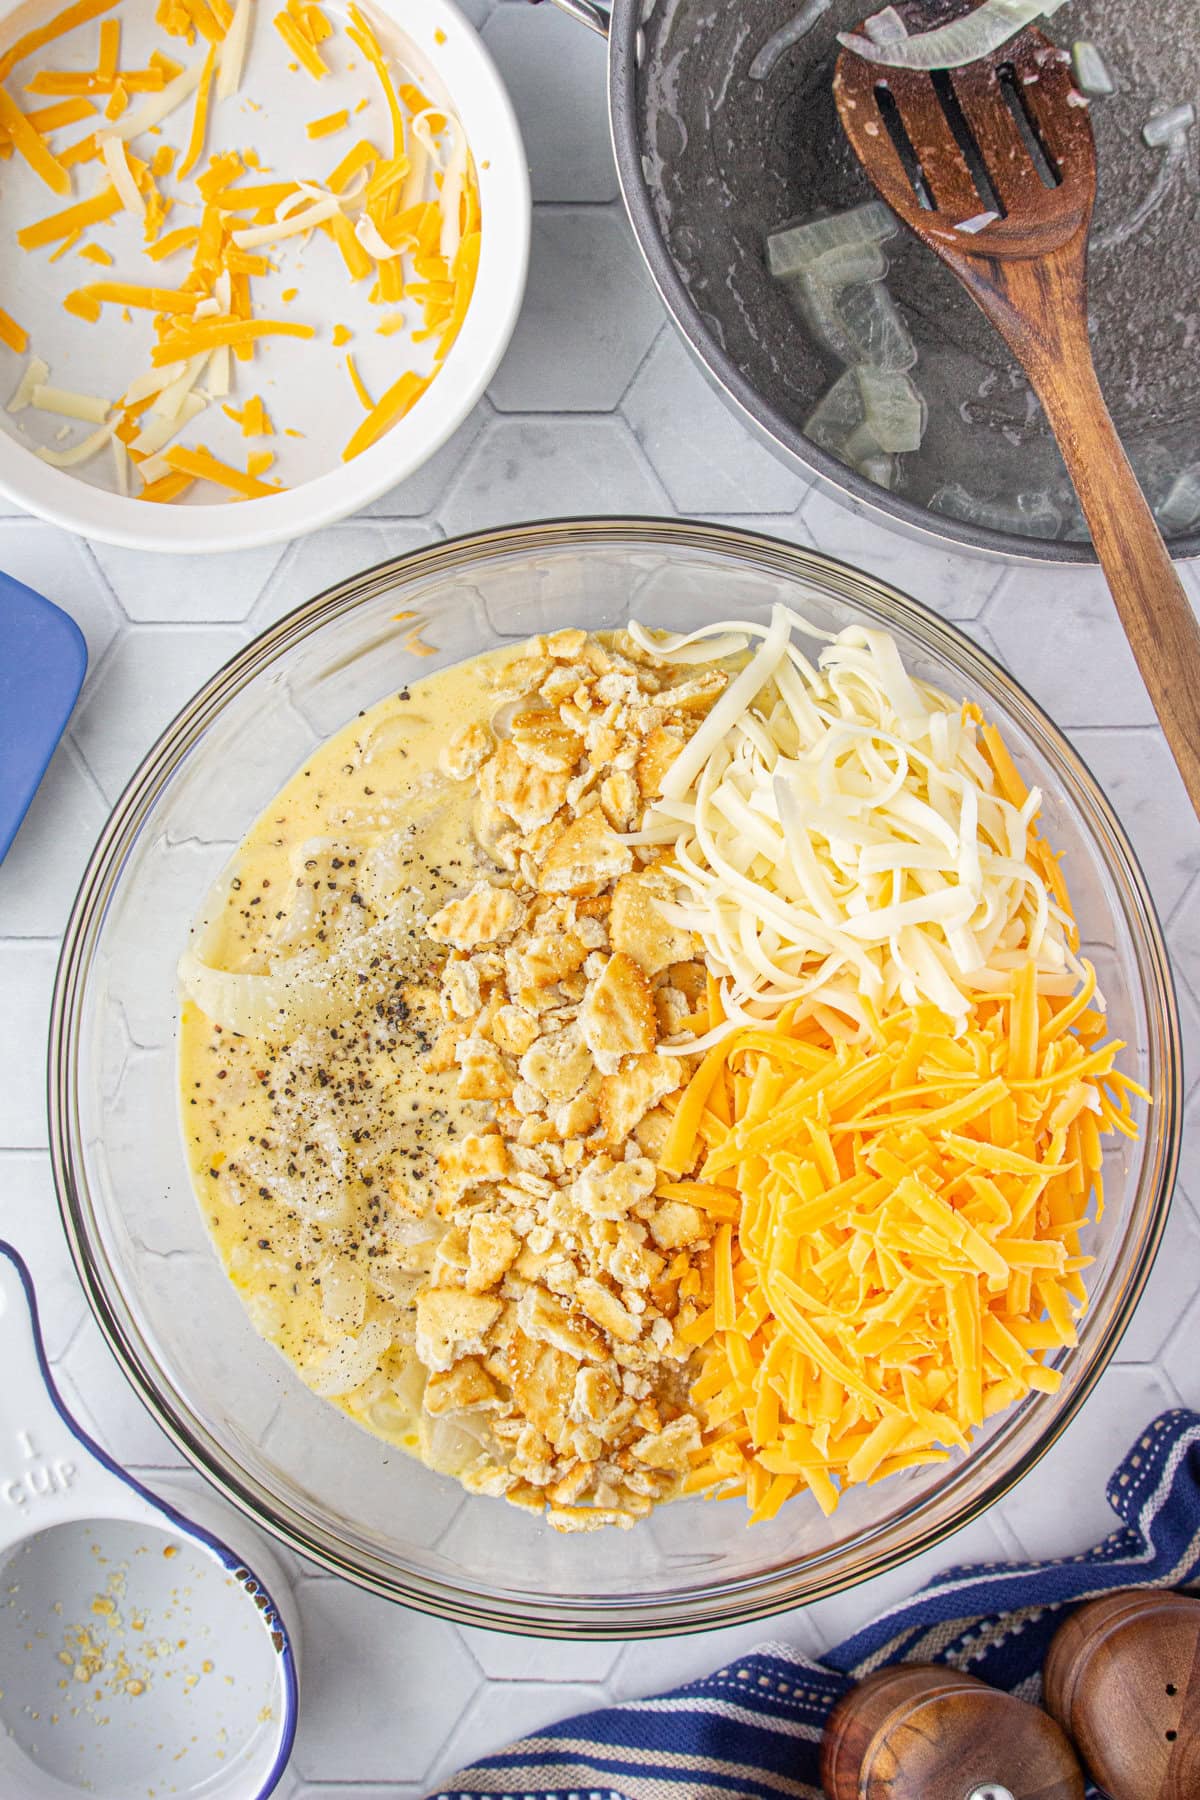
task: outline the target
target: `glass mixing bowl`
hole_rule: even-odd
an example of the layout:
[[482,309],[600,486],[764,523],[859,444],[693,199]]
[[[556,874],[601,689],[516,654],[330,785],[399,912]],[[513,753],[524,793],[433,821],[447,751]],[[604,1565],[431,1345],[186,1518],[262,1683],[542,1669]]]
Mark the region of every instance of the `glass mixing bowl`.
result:
[[[247,646],[198,693],[153,748],[128,787],[94,853],[66,936],[53,1008],[49,1091],[53,1153],[64,1218],[80,1274],[101,1325],[141,1398],[183,1452],[256,1521],[325,1567],[397,1600],[462,1621],[545,1635],[646,1636],[733,1623],[815,1598],[885,1570],[966,1523],[1030,1470],[1066,1425],[1105,1367],[1144,1285],[1164,1223],[1175,1168],[1180,1086],[1179,1028],[1165,949],[1144,881],[1121,827],[1083,763],[1023,691],[960,633],[893,588],[823,556],[739,531],[663,521],[593,520],[526,526],[443,543],[359,574],[302,606]],[[888,627],[915,672],[977,703],[1000,726],[1022,772],[1043,791],[1045,828],[1059,850],[1129,1071],[1156,1094],[1137,1145],[1121,1141],[1107,1152],[1105,1219],[1090,1235],[1092,1302],[1057,1396],[1037,1395],[990,1425],[966,1460],[853,1490],[830,1521],[801,1498],[772,1523],[747,1530],[742,1506],[683,1501],[629,1531],[561,1538],[528,1513],[465,1492],[366,1433],[309,1391],[280,1355],[256,1334],[212,1247],[191,1186],[178,1120],[175,967],[190,921],[209,885],[259,812],[316,745],[361,709],[443,664],[560,625],[615,628],[633,617],[678,630],[725,617],[762,618],[782,598],[833,630],[855,619]],[[411,652],[416,612],[433,655]]]

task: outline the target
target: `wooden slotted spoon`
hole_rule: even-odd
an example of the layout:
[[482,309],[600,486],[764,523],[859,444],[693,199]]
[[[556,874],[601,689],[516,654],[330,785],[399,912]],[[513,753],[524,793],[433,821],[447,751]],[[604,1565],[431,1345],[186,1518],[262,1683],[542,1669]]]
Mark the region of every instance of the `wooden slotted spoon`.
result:
[[[1200,628],[1110,417],[1093,366],[1086,319],[1086,250],[1096,190],[1095,146],[1087,109],[1074,93],[1069,65],[1045,36],[1030,27],[994,56],[937,76],[881,66],[845,49],[838,58],[833,88],[840,119],[855,153],[883,199],[920,240],[949,267],[1012,349],[1037,393],[1071,476],[1127,636],[1193,805],[1200,815]],[[974,233],[959,228],[990,210],[1001,215]]]

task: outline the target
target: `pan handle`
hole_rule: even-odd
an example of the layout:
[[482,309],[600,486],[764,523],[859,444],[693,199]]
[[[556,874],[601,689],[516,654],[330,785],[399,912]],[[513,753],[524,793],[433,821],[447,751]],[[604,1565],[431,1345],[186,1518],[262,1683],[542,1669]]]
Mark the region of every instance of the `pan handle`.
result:
[[611,10],[595,0],[553,0],[554,4],[563,12],[585,25],[605,39],[609,36],[611,17]]

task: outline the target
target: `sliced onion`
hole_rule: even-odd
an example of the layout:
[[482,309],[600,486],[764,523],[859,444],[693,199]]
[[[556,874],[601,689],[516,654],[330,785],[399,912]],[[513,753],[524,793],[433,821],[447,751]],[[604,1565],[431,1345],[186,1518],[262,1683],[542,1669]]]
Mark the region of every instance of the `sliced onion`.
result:
[[353,1267],[349,1267],[331,1256],[326,1258],[319,1264],[316,1272],[320,1280],[322,1312],[327,1323],[351,1333],[359,1331],[364,1321],[367,1295],[365,1280]]
[[1142,128],[1142,138],[1149,148],[1157,148],[1183,136],[1195,124],[1195,109],[1190,103],[1184,103],[1153,115]]
[[410,1407],[403,1404],[390,1393],[386,1393],[371,1401],[365,1408],[366,1418],[372,1429],[381,1435],[394,1441],[399,1441],[414,1431],[419,1405]]
[[967,234],[973,235],[978,233],[997,220],[1001,216],[994,210],[988,210],[975,215],[968,219],[959,222],[956,227],[957,230]]
[[759,83],[767,78],[785,52],[806,35],[829,8],[832,0],[808,0],[795,17],[770,36],[756,54],[748,69],[748,78]]
[[805,273],[819,273],[816,266],[820,259],[832,251],[844,251],[848,248],[887,240],[896,233],[896,218],[882,201],[873,200],[841,212],[823,214],[784,227],[772,233],[767,242],[769,271],[778,279]]
[[356,1335],[347,1334],[337,1339],[318,1364],[308,1367],[302,1372],[306,1383],[316,1394],[329,1398],[342,1396],[363,1385],[376,1370],[379,1361],[390,1345],[391,1333],[388,1327],[377,1321],[367,1323]]
[[1184,468],[1175,478],[1165,498],[1154,510],[1160,525],[1170,531],[1182,531],[1191,528],[1200,518],[1200,462]]
[[1090,42],[1082,40],[1073,43],[1071,55],[1074,80],[1080,92],[1089,97],[1106,97],[1115,93],[1115,84],[1097,46]]
[[434,1472],[457,1477],[480,1456],[486,1441],[486,1428],[468,1415],[458,1414],[436,1418],[423,1415],[420,1421],[421,1441],[421,1457]]
[[328,980],[320,980],[319,970],[307,962],[295,972],[286,965],[276,973],[256,974],[218,969],[203,962],[190,950],[180,959],[179,979],[182,990],[212,1022],[235,1034],[268,1039],[294,1036],[299,1030],[331,1024],[337,1016]]
[[1037,18],[1052,16],[1066,0],[986,0],[970,14],[927,32],[878,43],[870,37],[853,33],[837,33],[839,43],[870,62],[898,69],[933,71],[961,67],[991,55]]
[[864,22],[864,31],[874,45],[884,45],[897,42],[909,36],[908,28],[894,6],[889,5],[877,14],[873,15]]

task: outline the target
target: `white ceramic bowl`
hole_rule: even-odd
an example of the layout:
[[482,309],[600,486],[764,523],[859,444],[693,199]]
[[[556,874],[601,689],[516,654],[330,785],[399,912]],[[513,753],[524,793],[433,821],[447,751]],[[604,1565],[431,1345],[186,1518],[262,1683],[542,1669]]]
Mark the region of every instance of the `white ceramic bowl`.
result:
[[[522,303],[528,262],[531,208],[527,163],[519,128],[503,83],[478,34],[450,0],[371,0],[371,9],[395,25],[413,49],[416,69],[450,97],[465,130],[478,173],[482,222],[480,263],[468,315],[440,373],[412,411],[355,460],[315,473],[274,497],[246,501],[152,506],[42,462],[11,429],[15,422],[0,415],[0,491],[22,508],[82,535],[134,549],[182,552],[228,551],[295,537],[347,516],[411,475],[456,429],[483,393],[508,344]],[[6,304],[30,329],[31,347],[50,362],[53,380],[104,392],[104,324],[88,327],[60,312],[56,285],[76,285],[107,270],[84,275],[76,259],[48,267],[45,251],[29,257],[4,252]],[[310,86],[275,86],[252,127],[260,149],[269,155],[281,107],[306,116],[340,102]],[[331,258],[321,271],[315,258],[305,277],[304,316],[320,321],[342,317],[346,282]],[[10,11],[0,30],[0,48],[60,8],[47,2]],[[340,431],[321,404],[323,385],[304,397],[309,444]],[[142,6],[149,10],[150,0],[128,0],[121,17]],[[282,457],[270,479],[290,479]],[[44,188],[38,212],[56,210]],[[55,45],[54,64],[72,66],[62,51]],[[331,382],[347,380],[327,361]],[[284,121],[294,136],[298,120]],[[270,30],[266,14],[257,28]]]

